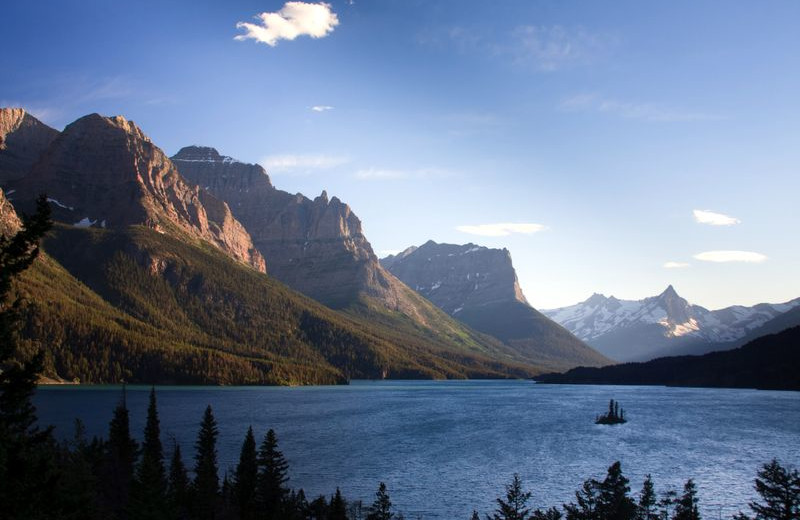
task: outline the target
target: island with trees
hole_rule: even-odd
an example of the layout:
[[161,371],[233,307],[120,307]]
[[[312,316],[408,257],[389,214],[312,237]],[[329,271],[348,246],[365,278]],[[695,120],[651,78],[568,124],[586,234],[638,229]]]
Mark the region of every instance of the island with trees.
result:
[[597,424],[608,425],[622,424],[627,422],[625,416],[624,409],[621,409],[618,402],[611,398],[607,413],[597,416],[595,423]]

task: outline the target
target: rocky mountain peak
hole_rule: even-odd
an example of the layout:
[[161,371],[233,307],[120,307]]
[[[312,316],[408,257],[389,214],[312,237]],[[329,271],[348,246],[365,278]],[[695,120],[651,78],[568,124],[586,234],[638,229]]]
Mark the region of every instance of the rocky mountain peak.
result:
[[44,124],[21,108],[0,108],[0,183],[6,183],[24,177],[42,153],[58,135],[58,131]]
[[183,147],[171,158],[175,162],[179,161],[198,162],[209,162],[213,163],[218,162],[236,162],[231,158],[221,156],[217,150],[212,147],[192,145],[192,146]]

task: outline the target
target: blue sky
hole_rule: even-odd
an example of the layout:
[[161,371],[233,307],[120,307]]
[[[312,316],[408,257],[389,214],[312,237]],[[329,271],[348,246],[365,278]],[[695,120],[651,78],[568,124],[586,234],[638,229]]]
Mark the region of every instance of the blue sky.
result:
[[535,307],[548,308],[576,303],[597,292],[632,300],[659,293],[670,283],[688,300],[709,307],[784,301],[800,296],[800,212],[797,201],[800,188],[800,5],[797,1],[743,2],[629,2],[355,0],[305,6],[278,1],[178,2],[63,1],[53,2],[11,2],[3,8],[4,29],[0,35],[0,105],[23,106],[57,129],[86,113],[121,114],[137,122],[169,155],[188,144],[209,145],[240,160],[265,164],[276,187],[314,197],[324,189],[353,206],[375,250],[383,254],[431,240],[509,248],[525,294]]

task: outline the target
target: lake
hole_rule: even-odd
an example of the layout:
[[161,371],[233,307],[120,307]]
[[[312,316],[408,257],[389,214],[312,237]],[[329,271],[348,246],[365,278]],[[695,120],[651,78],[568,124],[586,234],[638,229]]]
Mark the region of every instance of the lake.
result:
[[[163,439],[169,455],[173,438],[181,444],[187,466],[192,466],[191,457],[200,419],[207,404],[212,405],[220,430],[218,446],[221,472],[234,466],[248,425],[253,425],[259,444],[267,428],[273,428],[290,466],[291,486],[304,488],[309,499],[321,494],[330,496],[338,485],[346,497],[371,503],[380,480],[386,482],[394,507],[410,519],[468,519],[474,508],[482,514],[491,512],[515,472],[519,473],[537,508],[574,500],[574,493],[587,478],[603,479],[608,466],[618,459],[636,494],[646,474],[652,474],[657,492],[673,488],[680,492],[686,479],[693,478],[698,486],[701,511],[705,520],[730,517],[754,497],[753,480],[761,464],[777,457],[784,465],[800,466],[800,392],[650,387],[538,385],[528,381],[385,381],[355,382],[348,386],[288,387],[156,387]],[[57,386],[40,388],[35,397],[41,424],[54,424],[59,437],[71,437],[76,416],[84,421],[88,434],[107,436],[108,423],[121,394],[119,386],[85,387]],[[139,439],[143,430],[149,387],[128,387],[127,396],[133,432]],[[614,426],[594,425],[594,417],[606,410],[610,398],[619,400],[630,422]]]

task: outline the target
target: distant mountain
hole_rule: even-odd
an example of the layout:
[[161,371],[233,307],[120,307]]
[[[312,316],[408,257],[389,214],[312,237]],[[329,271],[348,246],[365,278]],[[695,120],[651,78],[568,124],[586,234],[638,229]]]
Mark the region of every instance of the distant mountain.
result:
[[705,354],[701,356],[685,356],[660,358],[642,363],[629,363],[598,368],[577,368],[562,374],[545,374],[534,379],[541,383],[572,384],[654,385],[769,389],[776,390],[800,390],[800,327],[795,327],[779,333],[761,337],[733,350]]
[[53,219],[79,227],[121,228],[133,225],[143,225],[160,232],[213,244],[234,258],[260,271],[265,272],[265,263],[245,229],[233,216],[227,205],[207,192],[187,182],[163,152],[133,123],[120,116],[108,117],[93,114],[81,118],[67,126],[50,144],[23,178],[13,183],[15,207],[32,211],[33,200],[41,193],[47,193],[53,207]]
[[642,361],[665,355],[696,354],[736,347],[737,342],[769,321],[799,305],[800,298],[781,304],[759,304],[753,307],[735,306],[713,311],[692,304],[678,295],[671,284],[664,292],[657,296],[637,301],[623,300],[596,294],[583,302],[572,306],[541,311],[565,327],[578,337],[610,358],[620,361]]
[[0,185],[12,180],[18,179],[26,175],[35,161],[57,136],[58,131],[44,124],[21,108],[1,108],[0,113]]
[[395,276],[450,315],[476,329],[499,339],[519,352],[532,362],[554,369],[562,369],[581,365],[598,366],[611,362],[587,346],[566,330],[531,307],[522,292],[508,250],[487,248],[470,243],[465,245],[439,244],[429,241],[418,247],[411,247],[399,254],[386,257],[380,261]]
[[268,259],[270,275],[312,298],[357,320],[392,333],[398,342],[423,341],[449,349],[456,348],[468,352],[477,352],[508,362],[531,362],[513,350],[493,339],[469,329],[414,292],[382,267],[363,232],[360,221],[348,205],[324,192],[312,200],[300,194],[290,194],[274,187],[266,171],[260,165],[246,164],[219,154],[217,150],[209,147],[190,146],[182,149],[172,158],[182,175],[228,203],[235,216],[251,234],[255,247]]

